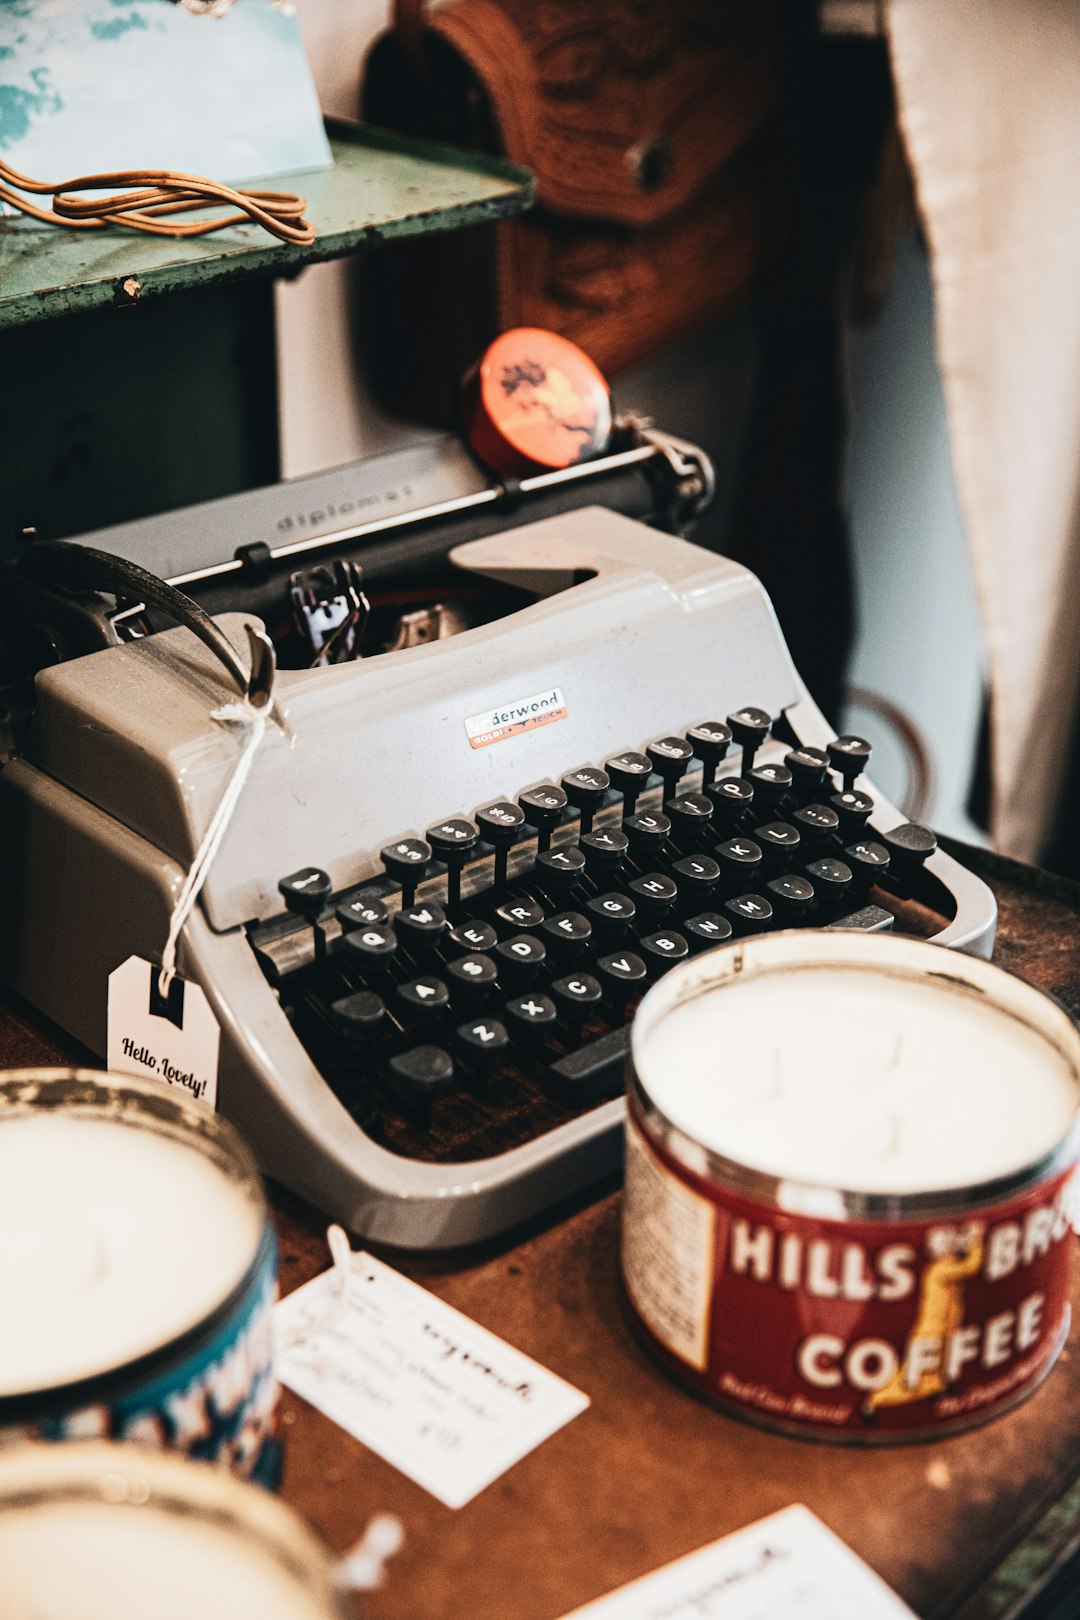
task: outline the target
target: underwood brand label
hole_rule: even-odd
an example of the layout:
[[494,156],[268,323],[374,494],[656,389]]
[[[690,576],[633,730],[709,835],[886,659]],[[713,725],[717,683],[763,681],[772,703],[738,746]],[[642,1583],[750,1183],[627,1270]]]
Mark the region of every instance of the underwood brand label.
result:
[[562,690],[558,688],[548,688],[540,692],[514,700],[466,719],[465,726],[470,745],[474,749],[500,742],[520,733],[564,719],[568,712]]

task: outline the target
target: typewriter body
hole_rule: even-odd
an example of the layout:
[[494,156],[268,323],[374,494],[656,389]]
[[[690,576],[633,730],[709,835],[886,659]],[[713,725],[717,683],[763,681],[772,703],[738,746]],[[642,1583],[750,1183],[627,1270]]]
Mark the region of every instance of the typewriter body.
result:
[[[203,985],[222,1029],[218,1106],[245,1134],[266,1171],[360,1234],[386,1244],[430,1248],[465,1245],[514,1225],[617,1170],[621,1148],[622,1074],[629,1018],[645,986],[684,954],[765,926],[911,927],[945,945],[989,955],[996,913],[989,889],[917,832],[861,776],[859,755],[816,755],[834,736],[794,669],[764,590],[745,568],[603,505],[580,506],[439,549],[439,591],[482,586],[500,612],[454,634],[311,668],[278,668],[274,713],[180,949],[179,970]],[[124,640],[113,611],[109,645],[64,658],[36,674],[33,723],[0,772],[0,860],[7,903],[0,941],[0,972],[20,993],[99,1055],[105,1053],[107,976],[133,953],[158,961],[174,899],[237,761],[236,731],[212,717],[235,693],[219,661],[183,626]],[[115,552],[129,550],[210,593],[223,631],[241,653],[255,602],[270,623],[270,586],[211,546],[186,576],[170,553],[184,514],[141,536],[137,525],[91,537]],[[400,546],[399,518],[357,527]]]

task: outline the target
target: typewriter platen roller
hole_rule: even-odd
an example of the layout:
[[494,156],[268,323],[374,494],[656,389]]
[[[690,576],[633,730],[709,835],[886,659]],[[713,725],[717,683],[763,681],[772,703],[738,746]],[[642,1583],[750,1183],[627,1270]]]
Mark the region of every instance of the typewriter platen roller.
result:
[[[285,725],[270,727],[181,949],[181,970],[204,984],[223,1030],[218,1104],[251,1141],[265,1169],[364,1236],[429,1249],[468,1243],[515,1224],[618,1166],[621,1068],[628,1020],[640,991],[675,959],[732,934],[795,924],[910,927],[953,947],[989,954],[996,913],[989,889],[905,822],[863,777],[861,752],[839,743],[798,679],[762,586],[742,567],[603,508],[584,508],[456,548],[454,568],[513,588],[524,607],[458,635],[336,666],[280,671],[275,694]],[[235,761],[236,737],[210,715],[230,693],[220,665],[182,628],[65,662],[38,675],[36,725],[25,756],[0,771],[0,826],[14,907],[0,966],[14,986],[98,1053],[103,1051],[107,974],[131,954],[159,955],[170,906]],[[219,621],[240,647],[243,615]]]

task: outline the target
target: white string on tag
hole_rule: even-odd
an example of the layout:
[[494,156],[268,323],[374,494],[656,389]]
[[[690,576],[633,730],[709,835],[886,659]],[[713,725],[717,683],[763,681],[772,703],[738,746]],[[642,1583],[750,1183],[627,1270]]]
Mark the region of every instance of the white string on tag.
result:
[[242,728],[245,734],[235,766],[178,895],[173,910],[158,979],[159,993],[165,998],[176,972],[176,954],[179,938],[197,901],[245,786],[256,753],[265,733],[269,710],[268,706],[257,707],[246,696],[242,701],[230,703],[212,712],[212,719]]

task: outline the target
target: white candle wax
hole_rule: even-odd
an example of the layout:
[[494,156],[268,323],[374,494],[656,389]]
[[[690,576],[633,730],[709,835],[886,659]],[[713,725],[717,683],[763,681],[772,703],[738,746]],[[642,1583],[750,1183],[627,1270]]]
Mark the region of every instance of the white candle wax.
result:
[[195,1326],[227,1298],[255,1259],[263,1217],[249,1191],[185,1141],[109,1118],[51,1109],[0,1119],[0,1397],[47,1389],[122,1366]]
[[0,1620],[149,1620],[236,1620],[249,1616],[264,1620],[327,1620],[327,1609],[276,1556],[272,1548],[227,1526],[198,1516],[166,1512],[152,1505],[129,1507],[96,1502],[59,1501],[26,1508],[7,1507],[0,1517]]
[[649,1019],[634,1039],[637,1072],[649,1096],[669,1122],[710,1151],[778,1178],[868,1193],[924,1192],[975,1185],[1026,1166],[1052,1150],[1067,1133],[1080,1104],[1075,1068],[1048,1039],[984,999],[959,991],[930,974],[915,979],[850,966],[737,975]]

